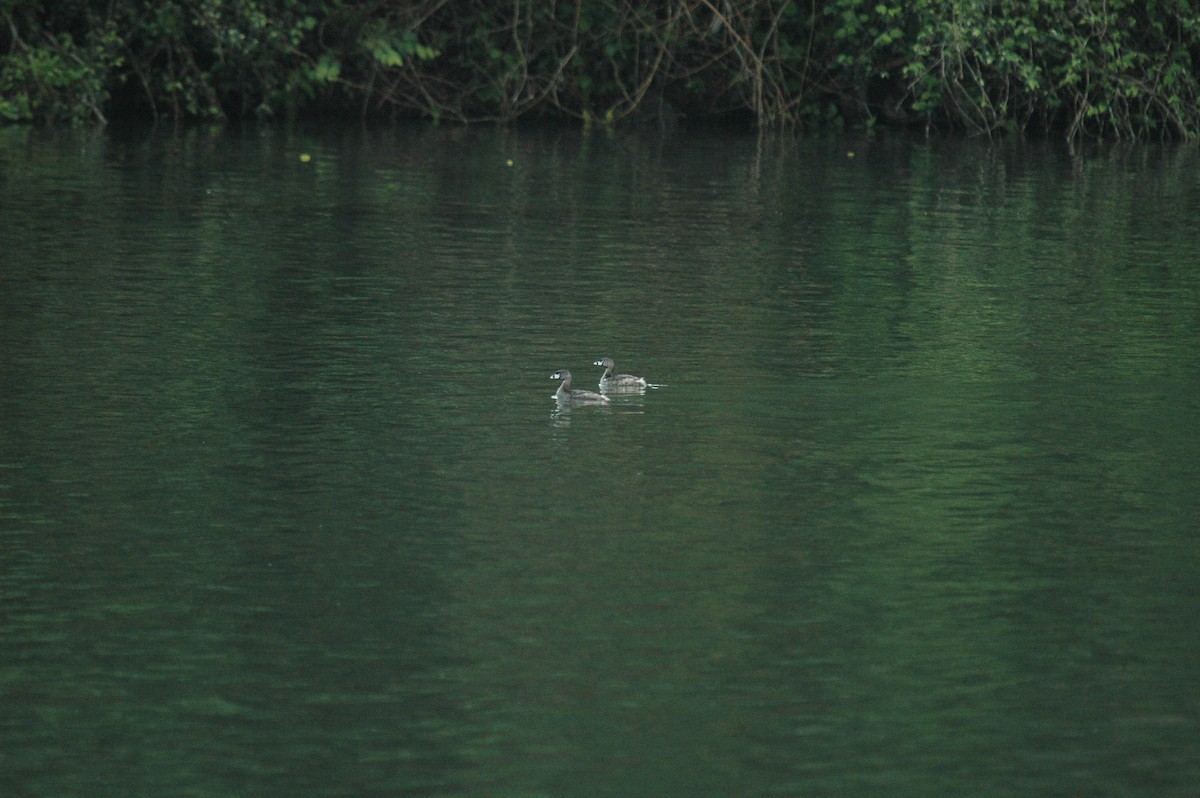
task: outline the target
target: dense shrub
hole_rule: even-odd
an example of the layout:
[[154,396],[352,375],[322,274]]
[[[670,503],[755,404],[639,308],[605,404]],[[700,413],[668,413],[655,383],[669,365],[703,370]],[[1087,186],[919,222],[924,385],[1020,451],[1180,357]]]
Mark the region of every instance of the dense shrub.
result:
[[980,134],[1031,129],[1060,130],[1070,137],[1193,138],[1200,134],[1200,15],[1187,0],[914,0],[674,0],[646,3],[629,0],[417,0],[389,3],[372,0],[72,0],[52,3],[0,0],[0,118],[12,121],[103,121],[109,113],[137,111],[176,117],[234,117],[352,110],[363,115],[415,115],[451,121],[507,121],[529,115],[551,115],[610,125],[632,115],[702,117],[738,114],[763,127],[877,122],[958,129]]

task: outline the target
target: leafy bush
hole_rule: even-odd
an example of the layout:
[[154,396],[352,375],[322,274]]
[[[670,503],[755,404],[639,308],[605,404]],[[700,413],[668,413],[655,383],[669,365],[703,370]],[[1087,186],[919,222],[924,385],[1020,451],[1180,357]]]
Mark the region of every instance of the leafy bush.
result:
[[104,110],[109,98],[108,77],[121,65],[120,42],[113,25],[105,25],[90,33],[82,43],[77,43],[71,32],[44,33],[34,44],[13,35],[7,53],[0,57],[0,118],[9,122],[34,120],[55,123],[67,122],[106,121]]
[[502,122],[537,113],[609,125],[634,115],[743,116],[762,127],[887,122],[925,127],[948,127],[983,135],[1032,129],[1053,130],[1075,137],[1194,138],[1200,135],[1200,13],[1183,0],[1038,0],[677,0],[650,4],[632,0],[559,0],[500,4],[485,0],[414,0],[404,3],[351,0],[69,0],[53,4],[0,0],[0,119],[51,123],[103,120],[112,109],[184,117],[235,117],[352,110],[365,115],[400,114],[463,122]]

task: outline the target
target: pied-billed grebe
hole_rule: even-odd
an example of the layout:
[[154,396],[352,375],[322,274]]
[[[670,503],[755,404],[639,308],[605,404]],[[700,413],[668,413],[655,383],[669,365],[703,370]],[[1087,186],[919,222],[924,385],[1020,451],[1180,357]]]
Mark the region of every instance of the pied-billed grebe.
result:
[[644,378],[628,374],[613,375],[614,361],[607,357],[594,362],[594,366],[603,366],[605,371],[601,377],[599,383],[601,390],[634,390],[646,388],[648,384]]
[[608,398],[600,394],[584,390],[571,390],[572,375],[568,370],[562,369],[553,373],[550,378],[563,381],[553,397],[560,403],[579,404],[606,404],[610,402]]

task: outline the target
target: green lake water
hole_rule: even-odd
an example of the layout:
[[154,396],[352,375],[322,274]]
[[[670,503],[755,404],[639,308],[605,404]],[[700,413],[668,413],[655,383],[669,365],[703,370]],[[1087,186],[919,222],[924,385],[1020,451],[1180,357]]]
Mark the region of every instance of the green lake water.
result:
[[[416,129],[62,134],[0,129],[0,795],[12,796],[1194,796],[1200,777],[1200,156],[1196,148],[1108,148],[1072,155],[1057,145],[881,138],[774,140],[713,132],[667,135],[420,127]],[[602,356],[653,385],[599,407],[558,407],[551,372],[571,368],[576,386],[595,390]]]

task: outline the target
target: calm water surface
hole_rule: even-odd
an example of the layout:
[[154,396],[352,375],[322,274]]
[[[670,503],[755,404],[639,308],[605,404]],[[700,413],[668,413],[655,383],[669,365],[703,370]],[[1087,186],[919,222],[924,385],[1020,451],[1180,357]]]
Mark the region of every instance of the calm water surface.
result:
[[[557,131],[420,130],[61,135],[0,130],[0,794],[8,796],[801,796],[1154,796],[1195,794],[1200,769],[1200,154],[1194,149],[1132,149],[1070,155],[1052,146],[877,140],[774,142],[714,134],[585,136]],[[657,386],[603,406],[556,410],[550,373],[565,366],[593,390],[603,355]]]

